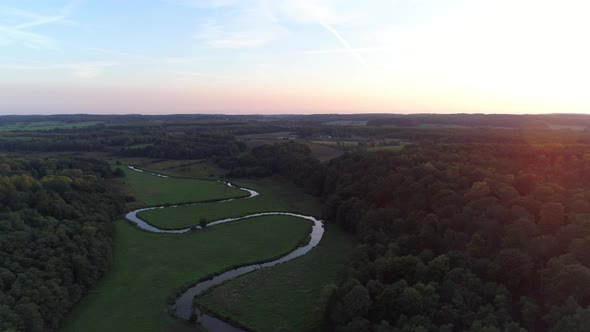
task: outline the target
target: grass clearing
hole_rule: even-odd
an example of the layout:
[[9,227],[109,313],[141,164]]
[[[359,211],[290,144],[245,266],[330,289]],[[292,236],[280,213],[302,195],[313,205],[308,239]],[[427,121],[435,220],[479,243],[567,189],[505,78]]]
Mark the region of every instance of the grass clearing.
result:
[[126,148],[131,149],[139,149],[149,147],[155,145],[152,143],[144,143],[142,144],[137,144],[126,146]]
[[1,135],[0,138],[1,139],[5,141],[26,141],[31,140],[36,138],[38,137],[26,136],[16,136],[10,135],[12,136],[8,136],[5,134],[3,135]]
[[199,178],[216,177],[222,177],[227,171],[220,168],[213,163],[205,160],[167,160],[165,161],[160,161],[145,165],[145,168],[151,170],[164,174]]
[[223,271],[229,267],[272,258],[290,251],[309,233],[310,223],[298,218],[279,216],[270,216],[251,219],[213,227],[200,231],[177,235],[154,234],[142,231],[124,221],[117,222],[116,252],[112,269],[97,288],[77,306],[65,324],[64,331],[173,331],[178,322],[168,311],[168,299],[186,284],[199,279],[211,273]]
[[291,133],[288,131],[279,131],[281,132],[261,133],[254,134],[238,135],[235,137],[238,139],[244,140],[253,139],[258,139],[277,140],[281,140],[285,137],[288,137]]
[[244,199],[221,203],[206,203],[197,205],[183,206],[172,208],[148,210],[138,214],[141,218],[158,227],[170,229],[182,228],[198,224],[201,217],[211,221],[228,217],[241,216],[258,212],[281,211],[299,212],[314,215],[319,215],[319,207],[315,198],[302,193],[291,184],[266,180],[258,181],[243,181],[239,184],[258,191],[260,195],[253,198]]
[[404,147],[404,145],[397,145],[395,146],[383,146],[369,147],[367,150],[371,152],[380,151],[401,151]]
[[320,144],[308,142],[306,143],[310,148],[312,157],[317,159],[322,162],[330,160],[338,157],[345,153],[345,151],[341,149],[331,146],[323,144]]
[[336,147],[340,147],[344,148],[349,147],[354,147],[358,146],[358,141],[351,140],[345,141],[347,140],[311,140],[310,143],[319,144]]
[[[195,327],[177,319],[170,314],[168,302],[184,286],[212,273],[219,273],[231,267],[275,258],[289,252],[308,236],[311,224],[303,219],[286,216],[266,216],[234,222],[180,235],[168,235],[145,232],[122,220],[116,223],[117,232],[112,270],[101,282],[74,310],[66,321],[62,331],[194,331]],[[245,280],[247,298],[238,297],[222,305],[251,306],[251,298],[265,301],[245,310],[240,319],[254,328],[266,329],[270,326],[283,326],[291,330],[316,326],[318,322],[317,301],[326,285],[333,283],[345,265],[351,245],[351,239],[329,225],[324,240],[308,254],[293,261],[249,274],[237,280]],[[257,190],[261,195],[251,199],[244,199],[219,204],[207,203],[190,207],[180,219],[193,225],[196,214],[214,217],[225,217],[263,211],[293,211],[318,216],[320,208],[316,198],[304,194],[291,184],[272,178],[252,181],[239,181],[240,185]],[[205,199],[211,198],[212,190],[202,190],[203,183],[217,185],[231,189],[216,182],[188,179],[162,178],[132,171],[124,167],[127,177],[113,180],[112,187],[116,187],[122,192],[132,192],[142,201],[134,205],[148,202],[161,203],[188,197],[195,199],[194,187],[199,187],[198,194]],[[165,220],[174,220],[180,208],[154,209],[162,215],[152,216],[155,224],[170,227]],[[159,186],[157,192],[150,194],[144,192],[151,186]],[[222,287],[242,287],[230,281]],[[267,319],[264,311],[270,308],[268,322],[260,324]],[[261,283],[254,284],[254,276],[260,276]],[[142,167],[152,169],[147,161]],[[225,309],[220,306],[218,311],[223,314]]]
[[99,121],[95,121],[75,122],[70,123],[54,121],[40,121],[42,122],[21,123],[6,125],[0,125],[0,131],[18,131],[16,130],[27,131],[49,130],[58,129],[67,129],[82,128],[96,125],[104,122]]
[[323,310],[322,296],[324,289],[336,281],[344,271],[354,246],[354,241],[335,225],[328,225],[324,237],[318,246],[307,254],[295,260],[279,265],[275,267],[254,272],[230,281],[212,290],[198,299],[198,304],[213,312],[229,317],[256,331],[295,331],[320,330]]
[[190,202],[219,199],[235,197],[242,197],[246,195],[244,192],[227,186],[219,182],[194,179],[176,178],[163,178],[131,170],[126,167],[121,166],[125,173],[131,184],[136,198],[143,203],[147,205],[152,205],[172,203]]

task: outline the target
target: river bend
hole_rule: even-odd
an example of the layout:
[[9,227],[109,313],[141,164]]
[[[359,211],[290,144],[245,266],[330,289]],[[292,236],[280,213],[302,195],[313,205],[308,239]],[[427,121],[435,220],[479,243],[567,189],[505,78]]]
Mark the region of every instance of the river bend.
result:
[[[311,216],[288,212],[277,211],[275,212],[263,212],[237,217],[220,219],[208,223],[206,227],[213,227],[221,224],[263,216],[282,215],[310,220],[313,224],[309,242],[277,259],[258,264],[244,265],[221,273],[209,279],[198,282],[193,286],[187,289],[176,298],[173,308],[176,316],[181,319],[189,320],[193,312],[197,315],[199,323],[212,332],[243,331],[243,330],[217,318],[202,312],[197,308],[193,306],[194,299],[205,291],[217,286],[226,281],[256,270],[269,267],[292,260],[305,254],[319,244],[324,232],[323,222]],[[179,234],[200,229],[199,225],[178,229],[161,229],[141,219],[137,214],[143,211],[166,208],[175,208],[181,205],[213,204],[220,204],[239,199],[248,199],[259,195],[259,193],[253,190],[236,186],[229,182],[219,180],[222,184],[247,192],[248,196],[243,198],[221,199],[215,202],[181,204],[177,205],[166,205],[142,208],[131,211],[126,214],[126,219],[145,231],[168,234]],[[146,171],[132,166],[127,166],[131,170],[154,176],[166,178],[171,176]]]

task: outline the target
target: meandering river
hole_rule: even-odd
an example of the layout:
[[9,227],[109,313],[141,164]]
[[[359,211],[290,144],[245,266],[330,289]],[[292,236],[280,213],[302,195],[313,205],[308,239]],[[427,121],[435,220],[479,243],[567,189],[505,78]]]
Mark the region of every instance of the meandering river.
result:
[[[177,317],[188,321],[194,311],[199,321],[207,330],[214,332],[239,331],[243,330],[217,318],[202,312],[198,308],[193,306],[194,299],[205,291],[219,285],[224,282],[250,272],[283,263],[304,255],[319,244],[324,232],[323,222],[311,216],[296,213],[276,211],[256,213],[244,216],[217,220],[208,223],[207,228],[226,223],[263,216],[282,215],[306,219],[313,223],[310,240],[306,245],[300,247],[277,259],[263,263],[246,265],[224,272],[212,278],[198,282],[178,296],[174,305],[174,310]],[[199,225],[181,229],[169,230],[156,227],[141,219],[137,214],[143,211],[165,208],[175,208],[180,205],[172,205],[170,206],[157,206],[144,208],[131,211],[126,214],[126,219],[135,224],[141,229],[155,233],[176,234],[185,233],[195,229],[201,229]],[[221,199],[216,202],[181,204],[184,205],[211,204],[220,204],[238,199],[247,199],[260,195],[256,191],[246,188],[238,187],[226,181],[218,181],[228,186],[247,192],[248,196],[243,198],[227,199]],[[127,167],[131,170],[154,176],[167,178],[171,176],[150,172],[129,166]]]

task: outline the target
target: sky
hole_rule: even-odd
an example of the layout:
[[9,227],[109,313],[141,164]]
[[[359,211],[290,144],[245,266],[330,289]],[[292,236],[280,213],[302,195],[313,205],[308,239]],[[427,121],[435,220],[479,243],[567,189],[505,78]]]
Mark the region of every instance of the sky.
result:
[[0,0],[0,114],[113,113],[165,114],[170,113],[215,113],[238,114],[304,113],[585,113],[590,112],[590,45],[588,41],[590,1],[582,0],[212,0]]

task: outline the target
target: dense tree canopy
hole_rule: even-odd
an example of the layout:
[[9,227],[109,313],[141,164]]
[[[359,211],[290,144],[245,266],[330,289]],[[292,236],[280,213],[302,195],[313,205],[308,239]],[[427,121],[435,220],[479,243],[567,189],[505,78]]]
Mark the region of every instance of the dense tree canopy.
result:
[[101,178],[111,176],[111,170],[108,164],[91,160],[24,158],[0,158],[0,331],[52,331],[57,329],[65,315],[99,279],[109,267],[112,253],[113,218],[121,211],[103,185]]
[[259,167],[291,177],[296,182],[321,195],[325,203],[325,218],[355,233],[361,241],[346,280],[333,289],[326,314],[326,327],[340,331],[517,331],[522,330],[585,331],[590,317],[590,179],[590,147],[582,145],[466,144],[408,146],[401,152],[351,153],[322,165],[308,160],[305,153],[292,153],[299,148],[291,143],[264,148],[267,153],[255,152],[252,156]]

